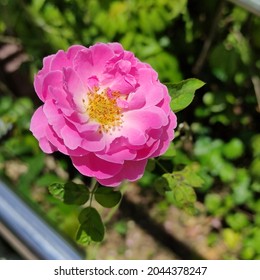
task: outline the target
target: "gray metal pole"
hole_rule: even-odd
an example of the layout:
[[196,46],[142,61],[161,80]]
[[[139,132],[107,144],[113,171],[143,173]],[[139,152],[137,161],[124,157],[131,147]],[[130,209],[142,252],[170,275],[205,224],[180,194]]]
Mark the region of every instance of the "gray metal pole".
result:
[[83,258],[78,251],[72,246],[56,231],[37,214],[18,196],[8,187],[4,183],[0,181],[0,232],[19,252],[24,258],[31,259],[56,260],[79,260]]

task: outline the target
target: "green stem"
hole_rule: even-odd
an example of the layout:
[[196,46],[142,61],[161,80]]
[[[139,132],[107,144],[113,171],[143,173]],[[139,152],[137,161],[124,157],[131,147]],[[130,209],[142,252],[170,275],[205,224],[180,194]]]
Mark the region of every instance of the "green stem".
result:
[[[112,218],[118,209],[120,205],[121,201],[115,206],[116,207],[111,208],[104,220],[104,224],[107,224]],[[128,186],[127,183],[123,183],[125,184],[121,185],[120,189],[122,196],[122,198]]]
[[96,181],[91,191],[90,192],[90,201],[89,206],[91,207],[94,194],[97,189],[99,185],[99,182]]
[[165,173],[169,173],[169,171],[160,163],[158,159],[154,158],[156,159],[154,159],[156,163]]

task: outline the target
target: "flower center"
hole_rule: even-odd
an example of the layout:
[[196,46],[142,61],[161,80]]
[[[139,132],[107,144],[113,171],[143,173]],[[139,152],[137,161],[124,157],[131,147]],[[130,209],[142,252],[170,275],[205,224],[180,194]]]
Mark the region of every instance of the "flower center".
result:
[[99,94],[98,89],[95,89],[94,92],[89,92],[88,97],[89,101],[87,107],[87,112],[90,118],[100,124],[100,132],[108,132],[112,129],[114,129],[122,124],[122,109],[118,106],[116,101],[120,94],[119,92],[113,92],[110,94],[107,93],[107,90],[105,90],[100,93]]

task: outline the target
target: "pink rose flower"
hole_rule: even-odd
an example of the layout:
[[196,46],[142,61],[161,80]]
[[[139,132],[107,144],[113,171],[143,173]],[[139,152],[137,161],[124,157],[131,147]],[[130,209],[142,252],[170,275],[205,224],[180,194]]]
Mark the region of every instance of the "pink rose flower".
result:
[[140,62],[131,52],[125,51],[119,43],[100,43],[88,48],[79,45],[71,46],[66,52],[61,50],[43,59],[43,67],[35,77],[34,86],[38,96],[44,104],[37,109],[32,118],[30,128],[34,136],[38,139],[40,147],[46,154],[58,151],[69,156],[77,170],[84,175],[95,178],[101,184],[107,186],[117,186],[124,180],[135,181],[143,175],[148,159],[162,155],[166,150],[174,137],[174,129],[177,123],[175,114],[171,110],[169,105],[170,99],[166,86],[159,82],[157,73],[148,64]]

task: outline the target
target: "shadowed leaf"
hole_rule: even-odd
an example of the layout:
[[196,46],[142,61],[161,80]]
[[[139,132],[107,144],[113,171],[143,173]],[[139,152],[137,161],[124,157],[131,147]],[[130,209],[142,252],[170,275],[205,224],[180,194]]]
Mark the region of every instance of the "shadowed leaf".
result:
[[[96,242],[100,242],[102,241],[104,237],[105,231],[104,225],[100,216],[96,209],[92,207],[87,207],[81,211],[78,218],[81,225],[81,226],[77,235],[78,240],[82,235],[81,231],[83,230],[91,239],[91,240]],[[87,239],[86,236],[85,239]]]
[[89,197],[89,191],[87,187],[81,184],[77,184],[73,182],[68,182],[66,183],[54,183],[49,186],[49,190],[52,195],[56,198],[62,201],[67,204],[82,205],[84,204],[88,201]]
[[109,208],[116,206],[120,201],[122,196],[120,192],[118,191],[114,191],[114,189],[106,187],[99,187],[96,191],[94,195],[97,202],[104,207]]

